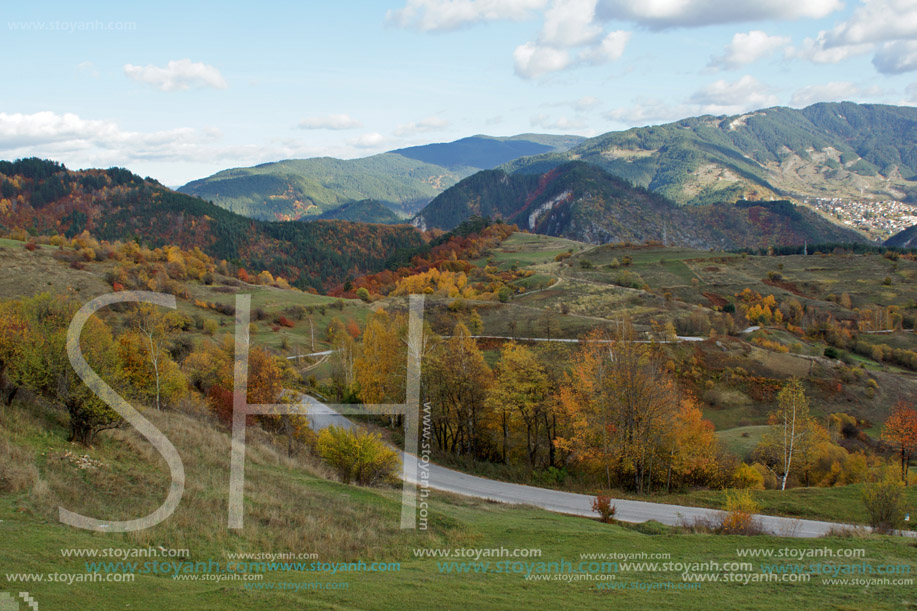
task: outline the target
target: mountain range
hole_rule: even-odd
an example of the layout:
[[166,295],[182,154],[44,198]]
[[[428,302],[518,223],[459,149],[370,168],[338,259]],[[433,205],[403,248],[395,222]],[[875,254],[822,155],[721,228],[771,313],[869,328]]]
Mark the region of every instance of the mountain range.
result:
[[[392,223],[407,218],[478,171],[502,170],[507,176],[540,176],[573,160],[587,163],[681,205],[700,205],[749,200],[802,200],[819,197],[855,200],[893,199],[917,202],[917,108],[842,102],[817,104],[801,109],[776,107],[734,116],[699,116],[667,124],[608,133],[592,138],[527,134],[505,138],[475,136],[451,142],[400,149],[362,159],[346,160],[323,158],[284,161],[224,171],[181,187],[180,191],[199,196],[245,216],[270,220],[346,218],[368,222]],[[465,183],[416,219],[421,227],[429,217],[444,227],[459,222],[465,202],[458,202],[472,185],[486,183],[486,172],[480,181]],[[453,214],[443,210],[444,200],[457,209]],[[354,203],[372,199],[378,204]]]
[[141,178],[124,169],[70,171],[59,163],[31,158],[12,162],[0,161],[0,230],[72,237],[86,231],[98,239],[127,241],[134,240],[152,248],[173,244],[186,249],[198,248],[213,257],[255,273],[266,270],[300,288],[320,290],[335,286],[356,275],[380,270],[388,258],[399,249],[421,246],[425,241],[419,231],[407,225],[390,226],[335,220],[308,222],[270,222],[247,218],[195,197],[173,191],[152,180]]
[[502,169],[483,171],[463,180],[433,200],[412,222],[420,228],[449,230],[474,215],[499,218],[529,231],[592,243],[657,241],[672,245],[717,249],[762,248],[810,243],[867,242],[859,233],[836,224],[810,210],[787,201],[747,201],[689,206],[680,206],[659,194],[633,185],[595,165],[576,160],[556,167],[540,175],[523,173],[511,174]]
[[[404,218],[420,209],[437,195],[463,178],[483,169],[489,169],[524,156],[562,151],[583,141],[583,137],[526,134],[506,138],[475,136],[448,143],[432,144],[401,149],[360,159],[344,160],[327,157],[274,162],[247,168],[228,169],[203,179],[193,181],[179,188],[180,192],[201,197],[238,214],[264,220],[293,220],[317,217],[350,202],[372,199]],[[387,222],[384,218],[366,220]]]
[[[71,171],[57,163],[34,158],[0,163],[0,230],[73,236],[87,229],[99,239],[137,240],[154,247],[170,244],[201,250],[235,265],[282,276],[301,288],[324,289],[361,274],[380,270],[395,251],[420,247],[429,237],[422,230],[449,230],[475,215],[499,218],[526,230],[593,243],[659,241],[667,244],[719,249],[762,248],[803,244],[866,242],[861,234],[791,200],[814,196],[917,199],[917,108],[840,103],[819,104],[800,110],[773,108],[733,117],[697,117],[666,125],[610,133],[590,139],[529,134],[506,138],[478,136],[447,143],[408,148],[352,161],[327,158],[285,161],[225,171],[184,186],[181,193],[122,169]],[[913,227],[887,240],[889,246],[916,247],[917,229]]]
[[699,116],[668,124],[608,133],[585,141],[567,151],[530,156],[505,164],[504,169],[511,173],[542,173],[570,160],[586,161],[681,204],[699,204],[738,200],[817,197],[859,199],[908,199],[917,196],[917,184],[913,180],[917,171],[917,108],[843,102],[816,104],[800,110],[776,107],[736,116]]

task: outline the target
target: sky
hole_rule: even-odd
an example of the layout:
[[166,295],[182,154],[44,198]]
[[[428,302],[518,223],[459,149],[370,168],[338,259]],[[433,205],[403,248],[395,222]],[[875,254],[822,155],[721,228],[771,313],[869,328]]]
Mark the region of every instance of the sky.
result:
[[74,168],[121,166],[174,187],[224,169],[285,159],[321,156],[361,157],[405,146],[448,141],[476,134],[502,136],[535,132],[589,136],[703,114],[732,115],[777,105],[797,107],[828,101],[917,105],[917,0],[361,0],[330,2],[182,2],[128,3],[122,2],[43,2],[7,4],[0,20],[0,52],[6,59],[0,94],[0,159],[36,156],[54,159]]

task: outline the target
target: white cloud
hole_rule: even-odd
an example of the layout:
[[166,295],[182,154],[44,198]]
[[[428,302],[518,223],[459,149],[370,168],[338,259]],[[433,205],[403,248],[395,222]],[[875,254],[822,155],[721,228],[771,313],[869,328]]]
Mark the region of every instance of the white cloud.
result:
[[882,44],[873,59],[873,64],[880,73],[896,74],[917,69],[917,59],[912,41],[917,39],[917,3],[913,0],[863,0],[850,16],[832,29],[820,32],[815,38],[807,38],[799,49],[788,49],[787,56],[804,58],[817,63],[834,63],[875,50],[877,44]]
[[142,66],[126,64],[123,68],[125,74],[133,80],[151,85],[162,91],[178,91],[201,87],[210,87],[218,89],[224,89],[228,86],[225,80],[216,67],[199,62],[193,62],[189,59],[170,60],[165,68],[152,65]]
[[586,122],[578,118],[571,119],[564,117],[554,120],[544,114],[540,114],[531,118],[530,122],[533,127],[544,129],[559,131],[581,130],[587,127]]
[[854,12],[851,17],[826,33],[825,40],[828,47],[869,43],[877,43],[917,37],[917,4],[912,0],[864,0]]
[[622,56],[633,33],[625,31],[614,31],[606,35],[598,45],[586,48],[578,54],[578,60],[591,64],[602,64],[611,61],[616,61]]
[[591,44],[602,35],[602,27],[594,21],[595,14],[596,0],[555,0],[545,13],[543,26],[539,38],[539,44],[557,47],[570,47]]
[[754,30],[746,33],[736,33],[722,55],[711,59],[710,66],[728,69],[735,69],[754,62],[771,54],[775,51],[788,45],[791,41],[789,37],[771,36],[761,30]]
[[356,138],[352,139],[347,142],[348,145],[361,149],[377,148],[384,144],[386,140],[384,136],[377,132],[371,132],[363,134]]
[[218,129],[182,127],[151,132],[126,131],[114,121],[83,118],[75,114],[44,111],[30,114],[0,113],[0,160],[32,156],[57,160],[72,168],[126,166],[141,174],[154,176],[171,185],[181,184],[192,178],[217,171],[225,167],[251,165],[278,160],[326,156],[348,158],[365,156],[368,149],[383,147],[387,140],[378,134],[365,134],[353,141],[330,146],[304,142],[298,139],[273,139],[253,144],[227,144]]
[[572,105],[574,109],[581,112],[592,109],[600,103],[599,99],[593,96],[586,96],[575,101]]
[[[552,10],[560,4],[571,8],[559,8],[551,21],[558,26],[558,33],[564,30],[559,24],[571,24],[580,18],[574,14],[579,6],[581,16],[593,6],[598,22],[627,21],[652,29],[695,27],[717,24],[750,22],[768,20],[794,20],[802,18],[821,18],[844,8],[843,0],[597,0],[564,0],[552,4]],[[453,30],[483,22],[499,20],[527,20],[546,7],[547,0],[407,0],[402,8],[387,12],[387,21],[394,25],[429,31]],[[595,31],[584,22],[585,29],[581,31],[568,30],[566,35],[576,38],[585,36]],[[908,0],[890,0],[900,2]]]
[[[620,30],[606,32],[606,24],[613,22],[629,22],[653,30],[682,27],[698,27],[728,23],[743,23],[759,21],[785,21],[806,18],[822,18],[845,7],[842,0],[553,0],[500,0],[406,0],[402,8],[388,11],[387,22],[397,26],[428,31],[447,31],[495,20],[526,20],[542,14],[543,24],[537,38],[517,46],[513,52],[515,72],[518,76],[530,79],[577,66],[601,64],[621,58],[631,36],[631,32]],[[719,61],[730,67],[738,67],[759,58],[788,43],[787,39],[754,31],[739,36]],[[876,2],[901,2],[914,0],[865,0]]]
[[837,45],[831,46],[827,44],[825,32],[820,32],[816,38],[806,38],[800,47],[788,47],[785,52],[786,57],[804,59],[814,63],[827,64],[834,64],[856,56],[864,54],[873,50],[874,46],[870,44]]
[[689,98],[689,102],[698,106],[700,111],[705,114],[721,115],[726,114],[739,114],[749,110],[777,105],[777,97],[771,93],[769,88],[750,75],[746,75],[736,81],[730,82],[721,79],[697,91]]
[[844,5],[841,0],[640,0],[601,0],[598,5],[597,13],[601,19],[630,21],[654,30],[679,27],[696,27],[716,24],[750,22],[765,20],[793,20],[803,18],[821,18],[842,9]]
[[100,73],[96,67],[92,62],[88,61],[84,61],[76,64],[76,69],[78,73],[84,74],[92,78],[98,78],[100,75]]
[[565,49],[559,49],[548,46],[540,46],[532,42],[528,42],[514,49],[515,72],[519,76],[525,78],[536,78],[546,74],[567,68],[571,62],[570,53]]
[[298,123],[298,127],[302,129],[313,130],[323,129],[328,130],[347,130],[362,127],[362,123],[346,114],[331,114],[331,115],[311,117],[304,119]]
[[387,11],[386,22],[400,27],[411,28],[427,31],[444,31],[453,30],[483,22],[501,20],[511,20],[518,21],[531,18],[535,12],[543,10],[548,0],[408,0],[401,9]]
[[439,131],[447,127],[451,124],[443,119],[436,117],[429,117],[419,121],[402,124],[397,127],[394,132],[394,136],[401,137],[412,136],[418,134]]
[[603,113],[603,117],[611,121],[624,124],[628,126],[641,126],[673,122],[695,113],[696,108],[681,104],[673,104],[653,98],[635,100],[632,106],[619,108]]
[[875,87],[865,89],[851,82],[831,82],[825,84],[808,86],[794,92],[791,101],[791,106],[802,107],[821,102],[848,101],[865,96],[873,96],[881,94],[881,90]]
[[578,114],[588,113],[596,108],[601,102],[596,96],[586,96],[573,100],[569,100],[571,99],[554,102],[539,105],[544,108],[555,108],[564,107],[572,109]]
[[152,159],[198,160],[202,154],[203,147],[211,145],[221,137],[219,130],[182,128],[152,132],[135,132],[123,130],[113,121],[84,119],[73,113],[57,114],[49,110],[30,114],[0,113],[0,157],[10,158],[27,155],[43,156],[65,160],[82,159],[93,165],[122,165],[129,160]]
[[[545,14],[543,26],[536,41],[530,41],[517,47],[514,52],[515,71],[518,76],[529,79],[540,77],[550,73],[583,65],[598,65],[617,60],[623,55],[632,34],[626,31],[614,31],[605,33],[602,26],[595,19],[596,0],[555,0]],[[577,49],[575,56],[570,52]]]
[[886,43],[878,50],[873,59],[873,64],[878,72],[885,74],[900,74],[917,70],[917,41],[905,40]]
[[10,150],[25,146],[46,144],[63,141],[76,141],[102,137],[117,131],[116,125],[109,122],[84,120],[72,113],[60,114],[45,111],[27,115],[18,113],[10,114],[0,112],[0,149]]

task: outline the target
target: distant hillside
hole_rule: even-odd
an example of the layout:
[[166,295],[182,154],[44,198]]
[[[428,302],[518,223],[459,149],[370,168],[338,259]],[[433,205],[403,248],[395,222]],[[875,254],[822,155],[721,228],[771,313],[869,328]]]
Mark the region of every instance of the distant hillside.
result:
[[349,160],[326,158],[281,161],[252,167],[225,170],[207,178],[193,181],[181,187],[178,191],[200,197],[241,215],[266,220],[292,220],[319,215],[352,201],[374,199],[386,205],[406,211],[416,210],[465,175],[399,155],[388,153],[361,159]]
[[368,199],[350,202],[321,214],[316,220],[341,220],[368,223],[396,224],[405,220],[390,209],[375,200]]
[[174,244],[187,249],[197,247],[208,254],[254,271],[267,270],[302,288],[312,287],[319,289],[337,285],[350,277],[382,269],[386,259],[400,248],[416,247],[424,243],[420,232],[406,225],[391,226],[362,224],[343,221],[319,221],[312,223],[268,222],[251,220],[194,197],[172,191],[153,181],[143,179],[123,169],[69,171],[62,165],[37,159],[26,159],[13,162],[0,162],[0,230],[27,229],[30,233],[76,235],[86,230],[99,239],[136,240],[153,247]]
[[914,225],[896,234],[884,242],[884,245],[893,247],[908,248],[917,248],[917,225]]
[[203,179],[193,181],[179,188],[180,192],[198,196],[241,215],[267,220],[291,220],[317,216],[353,201],[372,199],[394,210],[409,213],[416,212],[444,190],[463,178],[481,169],[489,169],[522,156],[564,150],[581,142],[582,137],[529,134],[507,138],[477,136],[453,142],[413,147],[360,159],[344,160],[325,158],[280,161],[247,168],[228,169]]
[[540,174],[571,159],[589,162],[682,204],[710,203],[740,199],[777,199],[788,196],[905,199],[917,194],[917,145],[917,108],[846,103],[818,104],[799,110],[777,107],[730,117],[701,116],[663,125],[609,133],[587,140],[567,152],[545,154],[508,163],[506,171]]
[[463,171],[468,168],[489,169],[522,157],[568,149],[582,142],[585,138],[577,136],[560,136],[530,134],[504,138],[486,136],[476,136],[465,138],[449,143],[441,143],[398,149],[391,152],[402,156],[455,170]]
[[414,224],[424,229],[437,228],[449,230],[471,216],[488,216],[502,219],[534,232],[593,243],[663,241],[671,245],[724,249],[768,247],[808,243],[867,242],[861,235],[831,222],[806,209],[787,202],[753,202],[681,207],[661,196],[616,177],[593,165],[581,162],[569,162],[542,174],[508,174],[502,170],[483,171],[462,181],[439,196],[414,218]]

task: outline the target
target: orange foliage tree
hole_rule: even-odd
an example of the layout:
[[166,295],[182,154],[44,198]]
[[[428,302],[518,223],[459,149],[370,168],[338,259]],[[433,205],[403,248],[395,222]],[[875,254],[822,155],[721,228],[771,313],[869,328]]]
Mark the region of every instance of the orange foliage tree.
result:
[[882,436],[887,441],[896,447],[900,457],[902,482],[907,486],[908,480],[909,462],[917,449],[917,410],[911,405],[900,401],[894,407],[890,416],[886,421]]
[[636,343],[632,326],[624,324],[616,334],[597,329],[586,336],[560,392],[560,401],[570,423],[569,431],[557,440],[558,447],[570,453],[573,459],[588,470],[601,472],[608,488],[616,481],[623,483],[630,481],[638,493],[648,492],[656,480],[670,486],[673,478],[700,483],[708,481],[715,470],[715,444],[712,425],[703,419],[694,402],[682,396],[670,374],[665,370],[651,345]]

